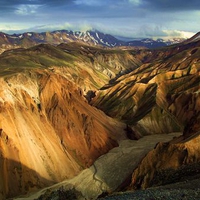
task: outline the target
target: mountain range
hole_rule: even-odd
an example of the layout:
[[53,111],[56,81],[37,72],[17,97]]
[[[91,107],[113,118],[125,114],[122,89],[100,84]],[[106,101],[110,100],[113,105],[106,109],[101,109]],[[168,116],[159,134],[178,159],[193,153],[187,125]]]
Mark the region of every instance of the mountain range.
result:
[[[118,191],[132,191],[171,184],[170,191],[181,182],[187,182],[189,186],[196,190],[196,185],[191,184],[193,180],[199,184],[200,168],[200,84],[200,38],[198,33],[191,38],[180,43],[155,49],[141,48],[109,48],[86,41],[68,40],[60,42],[61,32],[55,31],[57,42],[51,33],[44,33],[45,38],[39,34],[31,33],[26,37],[22,35],[7,35],[1,34],[1,38],[7,41],[7,45],[11,45],[13,41],[22,41],[26,44],[39,38],[37,42],[23,48],[22,43],[14,43],[21,48],[9,49],[0,54],[0,180],[0,199],[30,200],[35,199],[41,200],[46,199],[94,199],[108,197]],[[52,41],[48,43],[45,37]],[[73,32],[71,38],[75,37]]]
[[81,32],[82,31],[77,31],[59,30],[61,31],[45,32],[40,33],[32,32],[28,32],[21,34],[13,34],[11,35],[0,32],[0,46],[4,49],[8,49],[16,47],[16,48],[21,47],[29,47],[33,46],[37,44],[46,43],[54,45],[57,45],[61,43],[77,42],[81,42],[92,45],[100,45],[106,47],[118,47],[122,46],[131,47],[136,47],[155,48],[169,45],[181,42],[185,39],[181,38],[176,38],[169,40],[160,39],[154,40],[149,38],[143,39],[136,39],[129,41],[125,41],[118,39],[114,36],[97,31],[97,30]]

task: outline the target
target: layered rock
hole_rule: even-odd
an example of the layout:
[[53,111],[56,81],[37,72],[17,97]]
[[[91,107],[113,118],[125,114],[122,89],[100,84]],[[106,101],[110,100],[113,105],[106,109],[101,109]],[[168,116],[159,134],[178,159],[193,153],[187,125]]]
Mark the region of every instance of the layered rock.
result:
[[119,78],[114,82],[103,88],[92,101],[92,104],[103,110],[109,115],[122,120],[130,125],[138,134],[142,135],[160,133],[168,133],[176,131],[183,131],[183,135],[169,143],[159,143],[155,148],[146,155],[132,175],[132,182],[129,189],[142,189],[153,186],[176,182],[182,180],[186,177],[199,173],[199,121],[200,111],[199,102],[200,98],[199,93],[200,70],[199,57],[199,40],[190,43],[186,43],[160,50],[151,51],[147,51],[146,56],[143,50],[139,55],[144,64],[130,73]]

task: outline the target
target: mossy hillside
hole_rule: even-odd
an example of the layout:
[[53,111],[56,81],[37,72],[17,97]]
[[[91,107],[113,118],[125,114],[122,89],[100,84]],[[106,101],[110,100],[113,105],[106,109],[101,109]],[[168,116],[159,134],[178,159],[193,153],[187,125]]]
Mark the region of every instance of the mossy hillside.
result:
[[65,76],[79,85],[82,89],[86,90],[90,89],[95,90],[100,88],[104,85],[112,78],[122,70],[125,70],[136,66],[138,63],[129,51],[116,50],[112,50],[75,43],[68,44],[63,44],[56,46],[58,47],[47,44],[42,44],[26,49],[21,48],[7,51],[0,55],[0,75],[4,76],[7,72],[10,74],[19,72],[23,71],[27,69],[48,69],[56,71],[56,73],[64,73]]
[[37,47],[36,49],[32,48],[27,50],[26,49],[14,50],[3,53],[0,57],[0,67],[1,69],[7,67],[15,67],[22,68],[26,67],[33,68],[43,67],[60,66],[67,65],[65,64],[72,63],[75,59],[75,58],[67,54],[63,55],[63,51],[59,51],[59,55],[58,52],[52,51],[51,55],[48,48],[46,53],[44,49],[44,48]]

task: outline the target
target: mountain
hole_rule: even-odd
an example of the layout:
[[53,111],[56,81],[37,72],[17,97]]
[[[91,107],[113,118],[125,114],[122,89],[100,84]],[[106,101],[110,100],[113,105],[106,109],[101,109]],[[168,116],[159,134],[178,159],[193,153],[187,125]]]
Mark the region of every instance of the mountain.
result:
[[61,43],[78,42],[82,42],[86,44],[95,45],[99,45],[107,47],[118,47],[123,46],[136,47],[155,48],[170,45],[181,41],[184,39],[174,40],[176,39],[166,41],[162,39],[152,40],[154,39],[138,39],[131,41],[126,41],[120,40],[113,36],[108,34],[105,34],[101,32],[95,30],[91,31],[79,32],[81,31],[77,31],[59,30],[61,31],[46,32],[38,33],[32,32],[28,32],[21,34],[15,34],[11,35],[0,32],[0,45],[2,48],[1,52],[2,51],[6,49],[16,48],[21,47],[25,47],[25,48],[33,46],[37,44],[46,43],[54,45],[57,45]]
[[67,199],[95,199],[116,191],[141,189],[187,180],[195,175],[199,176],[200,150],[199,141],[200,121],[199,86],[200,78],[199,74],[200,68],[200,41],[198,37],[194,40],[156,49],[132,48],[109,48],[86,44],[82,42],[58,43],[58,45],[44,44],[23,48],[8,50],[0,54],[0,178],[0,199],[48,199],[61,197]]

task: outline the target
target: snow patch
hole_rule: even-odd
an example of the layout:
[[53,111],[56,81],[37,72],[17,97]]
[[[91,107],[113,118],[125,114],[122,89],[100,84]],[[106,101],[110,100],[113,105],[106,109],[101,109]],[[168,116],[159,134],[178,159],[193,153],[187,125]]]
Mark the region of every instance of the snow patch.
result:
[[99,40],[100,39],[98,33],[96,31],[96,36]]
[[15,39],[19,37],[13,36],[8,36],[13,39]]

